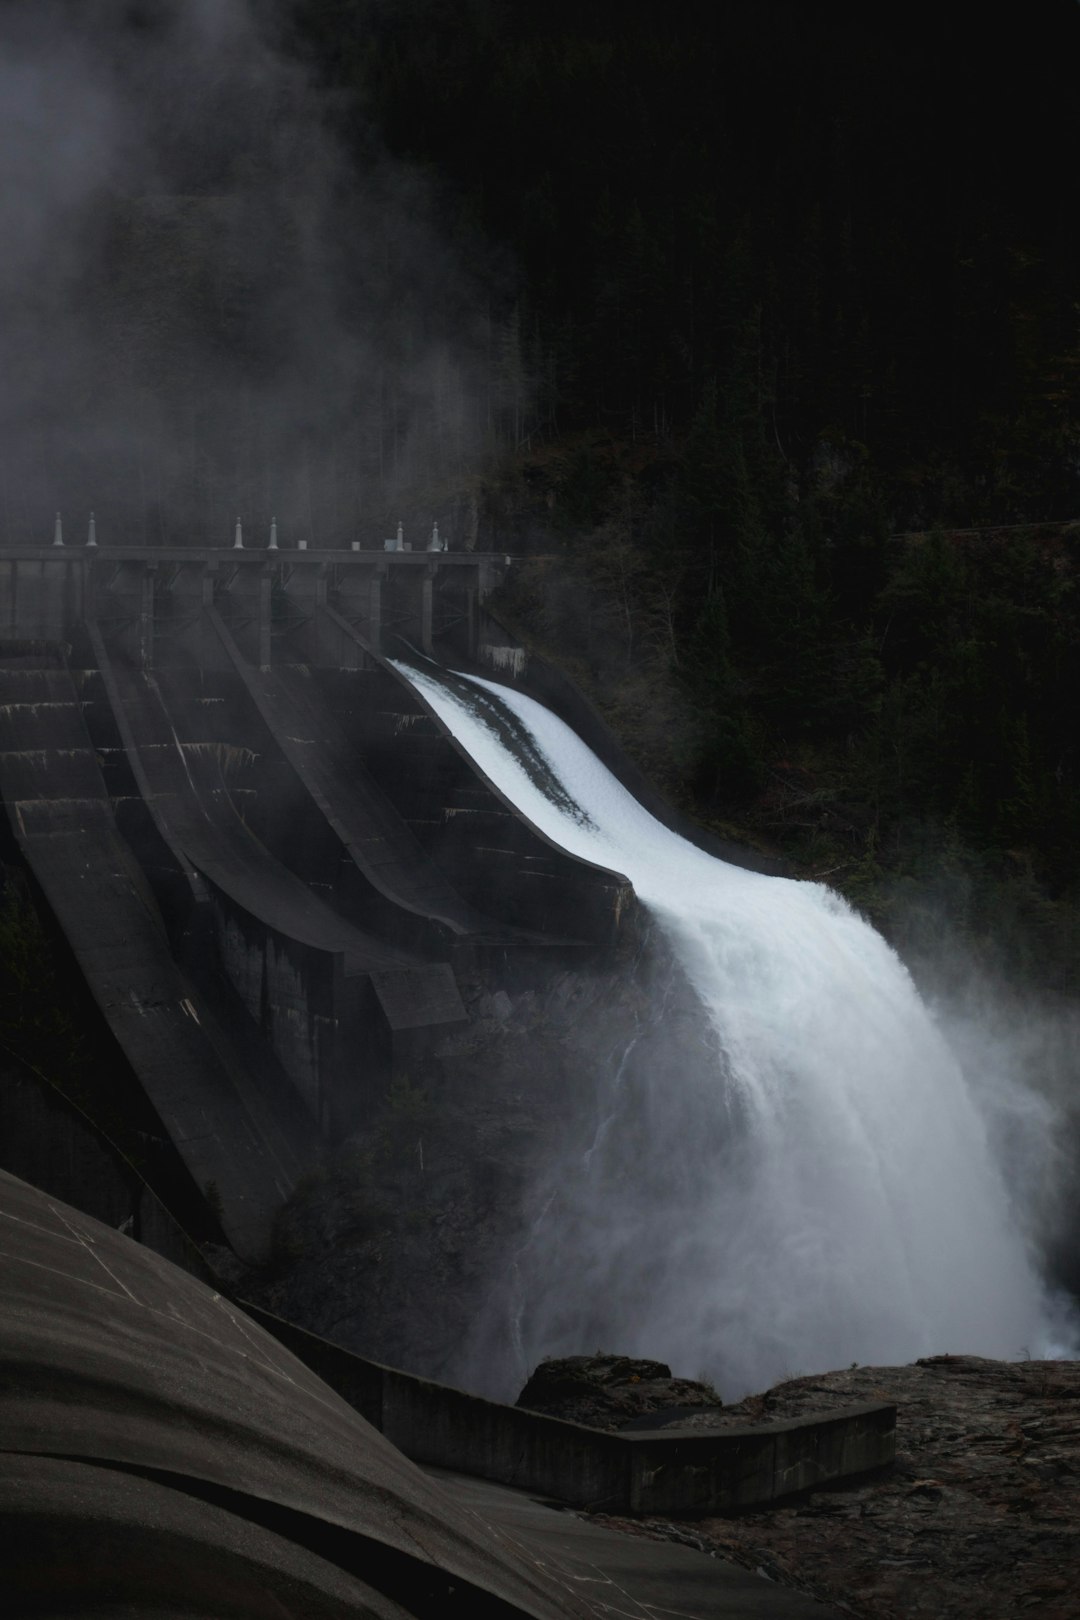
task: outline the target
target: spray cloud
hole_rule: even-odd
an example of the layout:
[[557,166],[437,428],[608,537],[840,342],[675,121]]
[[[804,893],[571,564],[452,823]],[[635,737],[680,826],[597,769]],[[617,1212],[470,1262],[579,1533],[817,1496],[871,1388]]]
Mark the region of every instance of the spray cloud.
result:
[[497,346],[489,287],[478,288],[447,244],[434,197],[419,175],[384,156],[372,131],[352,128],[349,149],[337,132],[343,108],[316,86],[287,40],[286,8],[257,0],[97,0],[14,0],[0,11],[0,505],[0,541],[44,540],[58,504],[74,517],[95,508],[100,538],[153,544],[224,541],[238,510],[260,531],[277,514],[283,535],[327,544],[362,535],[377,545],[382,525],[401,514],[429,521],[475,481],[499,424],[500,404],[489,357]]
[[[670,947],[672,1004],[679,979],[693,987],[713,1037],[696,1048],[670,1040],[668,995],[655,996],[651,1016],[628,1035],[590,1136],[552,1169],[512,1269],[521,1294],[513,1335],[520,1365],[502,1370],[502,1391],[542,1357],[603,1347],[662,1357],[684,1372],[705,1372],[730,1396],[792,1374],[860,1362],[885,1364],[949,1350],[1001,1357],[1060,1354],[1075,1340],[1076,1320],[1067,1299],[1040,1275],[1029,1163],[1046,1145],[1054,1120],[1002,1047],[988,1063],[995,1032],[987,1030],[981,1092],[893,950],[842,898],[822,886],[747,872],[705,854],[650,817],[565,725],[529,697],[482,681],[444,685],[425,668],[410,675],[488,778],[556,842],[581,857],[626,873]],[[1019,1162],[1009,1165],[1002,1139],[1010,1138]]]

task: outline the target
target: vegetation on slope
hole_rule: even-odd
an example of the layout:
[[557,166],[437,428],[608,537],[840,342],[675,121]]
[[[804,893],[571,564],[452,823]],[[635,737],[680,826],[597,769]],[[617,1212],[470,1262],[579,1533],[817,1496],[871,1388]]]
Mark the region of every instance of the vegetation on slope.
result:
[[1077,532],[1068,520],[1080,516],[1080,224],[1066,204],[1050,153],[1074,147],[1078,117],[1070,85],[1080,34],[1075,6],[1050,5],[1025,33],[987,19],[975,34],[958,15],[767,5],[557,4],[532,13],[499,0],[474,0],[451,15],[431,0],[372,7],[337,0],[301,0],[297,35],[320,76],[343,95],[342,131],[360,153],[374,125],[395,154],[437,176],[446,230],[464,256],[498,250],[515,265],[514,304],[502,313],[505,353],[516,352],[532,387],[498,477],[488,481],[483,531],[529,555],[500,604],[509,621],[579,678],[654,777],[701,817],[788,852],[804,870],[828,875],[886,920],[896,873],[919,882],[945,871],[975,935],[1012,912],[1040,970],[1064,986],[1077,930],[1080,780],[1069,695],[1078,680]]

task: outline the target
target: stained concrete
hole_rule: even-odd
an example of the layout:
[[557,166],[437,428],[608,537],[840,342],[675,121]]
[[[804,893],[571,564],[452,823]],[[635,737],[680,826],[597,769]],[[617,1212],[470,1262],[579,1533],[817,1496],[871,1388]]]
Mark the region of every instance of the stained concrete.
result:
[[306,1367],[227,1300],[127,1238],[0,1172],[0,1524],[5,1540],[0,1596],[7,1612],[85,1613],[116,1605],[168,1615],[425,1616],[425,1620],[582,1619],[599,1616],[831,1620],[833,1611],[739,1568],[667,1542],[624,1536],[518,1492],[462,1476],[421,1472]]
[[263,719],[309,793],[369,883],[389,901],[407,913],[439,925],[453,935],[490,931],[493,924],[463,899],[443,872],[432,862],[368,770],[358,749],[343,733],[307,670],[301,666],[255,670],[237,655],[235,665]]
[[37,1070],[13,1057],[0,1054],[0,1168],[59,1198],[76,1202],[78,1208],[131,1237],[192,1274],[208,1281],[211,1274],[199,1250],[153,1191],[141,1172],[85,1114]]
[[170,954],[165,928],[146,881],[119,832],[69,671],[56,653],[29,661],[20,654],[0,659],[0,791],[17,840],[77,958],[90,989],[200,1191],[217,1206],[226,1235],[241,1256],[254,1260],[266,1254],[275,1212],[292,1191],[305,1167],[266,1097],[230,1051],[227,1040]]
[[426,1477],[306,1368],[225,1299],[129,1239],[0,1172],[0,1527],[5,1533],[0,1588],[7,1612],[78,1612],[120,1601],[166,1613],[249,1614],[324,1614],[565,1620],[590,1613],[532,1557]]
[[539,1492],[573,1506],[614,1513],[656,1516],[694,1516],[762,1507],[820,1486],[886,1469],[895,1457],[896,1407],[886,1403],[852,1405],[786,1423],[745,1424],[708,1430],[665,1427],[652,1431],[612,1432],[492,1400],[365,1359],[246,1302],[245,1308],[408,1456],[425,1465],[459,1469],[496,1483]]
[[[159,832],[198,895],[208,902],[220,961],[227,976],[295,1084],[314,1121],[330,1135],[353,1130],[385,1093],[394,1033],[464,1022],[466,1014],[448,963],[431,963],[360,928],[338,913],[260,842],[238,813],[227,786],[219,749],[192,739],[198,730],[181,682],[160,680],[151,671],[134,669],[111,652],[93,620],[86,624],[106,693],[139,790]],[[392,996],[388,1004],[385,985],[408,980],[408,1017],[403,1024]],[[372,1029],[381,1014],[385,1029]]]
[[678,1616],[680,1620],[840,1620],[841,1610],[771,1581],[747,1568],[673,1542],[622,1533],[525,1492],[445,1471],[427,1470],[464,1507],[490,1522],[523,1553],[531,1556],[597,1615],[633,1617],[637,1620],[659,1620],[659,1616]]

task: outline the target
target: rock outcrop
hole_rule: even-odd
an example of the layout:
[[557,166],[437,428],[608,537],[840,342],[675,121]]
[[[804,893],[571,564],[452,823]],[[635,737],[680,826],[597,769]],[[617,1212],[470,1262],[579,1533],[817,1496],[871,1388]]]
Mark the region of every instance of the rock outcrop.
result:
[[943,1354],[901,1367],[863,1367],[793,1380],[692,1422],[694,1426],[773,1421],[871,1399],[897,1403],[897,1464],[886,1476],[817,1493],[784,1508],[680,1525],[620,1521],[631,1533],[665,1535],[757,1569],[777,1580],[843,1606],[863,1620],[1002,1620],[1031,1613],[1041,1620],[1078,1620],[1080,1605],[1080,1362],[1003,1362]]
[[662,1362],[599,1353],[546,1360],[536,1368],[518,1398],[516,1406],[601,1429],[620,1430],[637,1427],[662,1427],[675,1422],[684,1423],[693,1416],[713,1413],[723,1405],[720,1398],[708,1384],[672,1376],[671,1368]]

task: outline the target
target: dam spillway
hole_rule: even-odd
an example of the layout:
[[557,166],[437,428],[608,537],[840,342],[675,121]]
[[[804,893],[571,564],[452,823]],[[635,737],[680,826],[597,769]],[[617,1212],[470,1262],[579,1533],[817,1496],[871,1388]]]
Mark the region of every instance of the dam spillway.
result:
[[501,793],[571,854],[626,872],[700,1002],[712,1031],[711,1049],[691,1055],[664,1039],[664,987],[656,985],[649,1031],[632,1027],[601,1088],[592,1126],[537,1187],[532,1224],[513,1255],[498,1313],[519,1360],[503,1373],[508,1388],[541,1359],[604,1343],[704,1372],[729,1396],[801,1372],[858,1362],[885,1365],[952,1348],[1002,1358],[1045,1353],[1054,1342],[1053,1306],[1037,1272],[970,1084],[902,964],[880,935],[831,890],[734,867],[687,842],[645,810],[571,729],[522,691],[415,662],[402,668]]
[[[99,551],[92,555],[0,554],[0,787],[14,836],[117,1042],[200,1195],[215,1206],[227,1241],[247,1260],[264,1257],[276,1213],[323,1151],[372,1119],[394,1077],[421,1073],[431,1044],[464,1025],[463,975],[523,987],[544,963],[642,961],[638,893],[712,1031],[708,1062],[665,1048],[668,985],[655,983],[652,1010],[628,1031],[611,1071],[581,1076],[598,1112],[576,1159],[553,1163],[495,1309],[521,1363],[501,1364],[499,1394],[536,1358],[604,1340],[710,1370],[730,1389],[813,1365],[906,1357],[956,1344],[1007,1356],[1045,1341],[1046,1305],[967,1085],[900,965],[876,933],[821,887],[777,881],[683,840],[616,760],[616,776],[549,712],[512,688],[527,662],[482,610],[501,559],[407,560],[399,576],[381,555]],[[426,645],[446,664],[502,669],[504,684],[453,675],[419,656]]]
[[275,1214],[330,1141],[338,1141],[373,1117],[395,1075],[415,1074],[434,1040],[465,1021],[460,974],[490,972],[509,982],[547,954],[612,952],[630,923],[630,888],[622,876],[567,857],[492,791],[379,650],[391,638],[477,650],[481,601],[502,560],[486,556],[97,548],[0,551],[0,786],[13,839],[39,886],[117,1043],[200,1196],[215,1207],[225,1237],[245,1260],[265,1256]]

